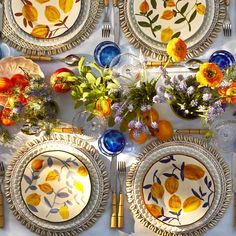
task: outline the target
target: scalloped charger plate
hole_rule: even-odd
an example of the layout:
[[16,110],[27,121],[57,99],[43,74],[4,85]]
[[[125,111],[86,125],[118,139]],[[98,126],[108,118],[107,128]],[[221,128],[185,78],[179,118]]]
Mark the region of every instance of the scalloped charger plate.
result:
[[61,236],[68,235],[75,235],[91,227],[104,210],[104,207],[107,202],[109,191],[109,183],[104,164],[101,160],[99,154],[96,149],[85,142],[72,136],[55,134],[51,136],[33,140],[21,149],[12,160],[6,172],[5,185],[6,198],[13,213],[20,222],[32,231],[40,235],[49,235],[53,234]]
[[147,146],[139,156],[136,163],[131,166],[127,181],[127,189],[128,201],[131,205],[130,208],[135,216],[148,228],[161,235],[199,235],[216,224],[223,215],[229,205],[231,194],[231,181],[230,172],[227,165],[222,157],[204,141],[186,136],[176,136],[171,141],[164,143],[154,142]]

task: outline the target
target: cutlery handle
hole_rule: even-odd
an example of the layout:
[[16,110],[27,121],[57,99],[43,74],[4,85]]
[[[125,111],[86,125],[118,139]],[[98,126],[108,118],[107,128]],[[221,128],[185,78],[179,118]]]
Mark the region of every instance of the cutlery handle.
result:
[[110,5],[109,4],[109,0],[104,0],[105,7],[106,6]]
[[58,128],[54,128],[53,127],[52,132],[65,133],[73,133],[82,134],[82,132],[80,128],[74,128],[76,129],[64,127],[60,127]]
[[30,59],[36,61],[53,61],[53,57],[47,56],[42,56],[28,55],[23,55],[25,58]]
[[118,216],[118,228],[123,228],[124,224],[124,195],[125,194],[121,193],[119,195],[119,201]]
[[[150,67],[155,67],[164,66],[165,64],[165,62],[157,61],[150,61],[146,63],[145,66]],[[173,63],[168,63],[167,67],[170,67],[174,65]]]
[[204,135],[208,132],[210,131],[207,129],[178,129],[177,128],[176,133],[187,134],[195,134]]
[[3,208],[4,206],[3,203],[4,205],[3,200],[3,194],[4,193],[0,192],[0,228],[4,228],[4,209]]
[[118,6],[118,0],[113,0],[113,6],[116,7]]
[[112,210],[111,219],[111,223],[110,227],[112,228],[116,228],[117,226],[117,200],[116,193],[113,192],[112,195]]
[[234,193],[234,227],[236,230],[236,193]]

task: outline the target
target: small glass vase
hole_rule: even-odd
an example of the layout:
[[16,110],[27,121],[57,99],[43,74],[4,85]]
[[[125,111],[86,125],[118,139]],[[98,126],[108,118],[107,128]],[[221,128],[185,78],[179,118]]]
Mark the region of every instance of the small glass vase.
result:
[[200,118],[198,115],[194,114],[185,114],[183,109],[182,111],[179,106],[174,104],[170,104],[170,106],[172,110],[175,114],[178,117],[182,119],[189,120],[194,120]]

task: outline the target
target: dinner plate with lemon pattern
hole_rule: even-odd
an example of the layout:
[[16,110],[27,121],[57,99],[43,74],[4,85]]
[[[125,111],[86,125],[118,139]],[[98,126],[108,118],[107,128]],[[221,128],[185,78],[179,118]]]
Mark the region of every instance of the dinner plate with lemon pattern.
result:
[[145,226],[162,235],[177,235],[181,234],[192,235],[205,232],[210,227],[214,226],[226,210],[230,202],[231,181],[229,171],[226,163],[215,150],[210,147],[202,140],[183,136],[175,136],[172,141],[164,143],[154,142],[145,148],[143,152],[139,155],[137,162],[132,165],[129,174],[127,182],[127,188],[128,200],[131,205],[131,208],[134,214]]
[[60,135],[54,135],[49,137],[44,137],[33,141],[20,150],[16,156],[11,162],[7,170],[5,183],[6,195],[9,205],[17,219],[31,230],[41,235],[47,235],[54,232],[58,235],[74,235],[90,227],[102,213],[109,193],[109,186],[104,165],[100,158],[96,150],[87,143],[72,136]]
[[145,55],[150,55],[154,57],[161,57],[158,59],[162,59],[165,52],[166,45],[172,38],[179,37],[186,42],[188,49],[188,57],[193,57],[203,51],[203,49],[209,46],[215,36],[216,32],[221,30],[222,20],[224,19],[225,11],[224,1],[220,0],[198,0],[194,1],[190,0],[122,0],[120,6],[121,18],[121,25],[126,35],[135,46],[141,48]]

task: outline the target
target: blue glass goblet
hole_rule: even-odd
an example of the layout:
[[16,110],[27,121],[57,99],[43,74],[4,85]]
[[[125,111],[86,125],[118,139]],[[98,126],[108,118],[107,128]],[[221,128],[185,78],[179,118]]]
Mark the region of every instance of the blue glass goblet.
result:
[[117,155],[122,152],[124,148],[126,143],[124,135],[119,131],[114,129],[110,129],[106,131],[105,131],[103,135],[99,138],[98,142],[98,146],[101,152],[106,155],[110,156],[114,156]]

